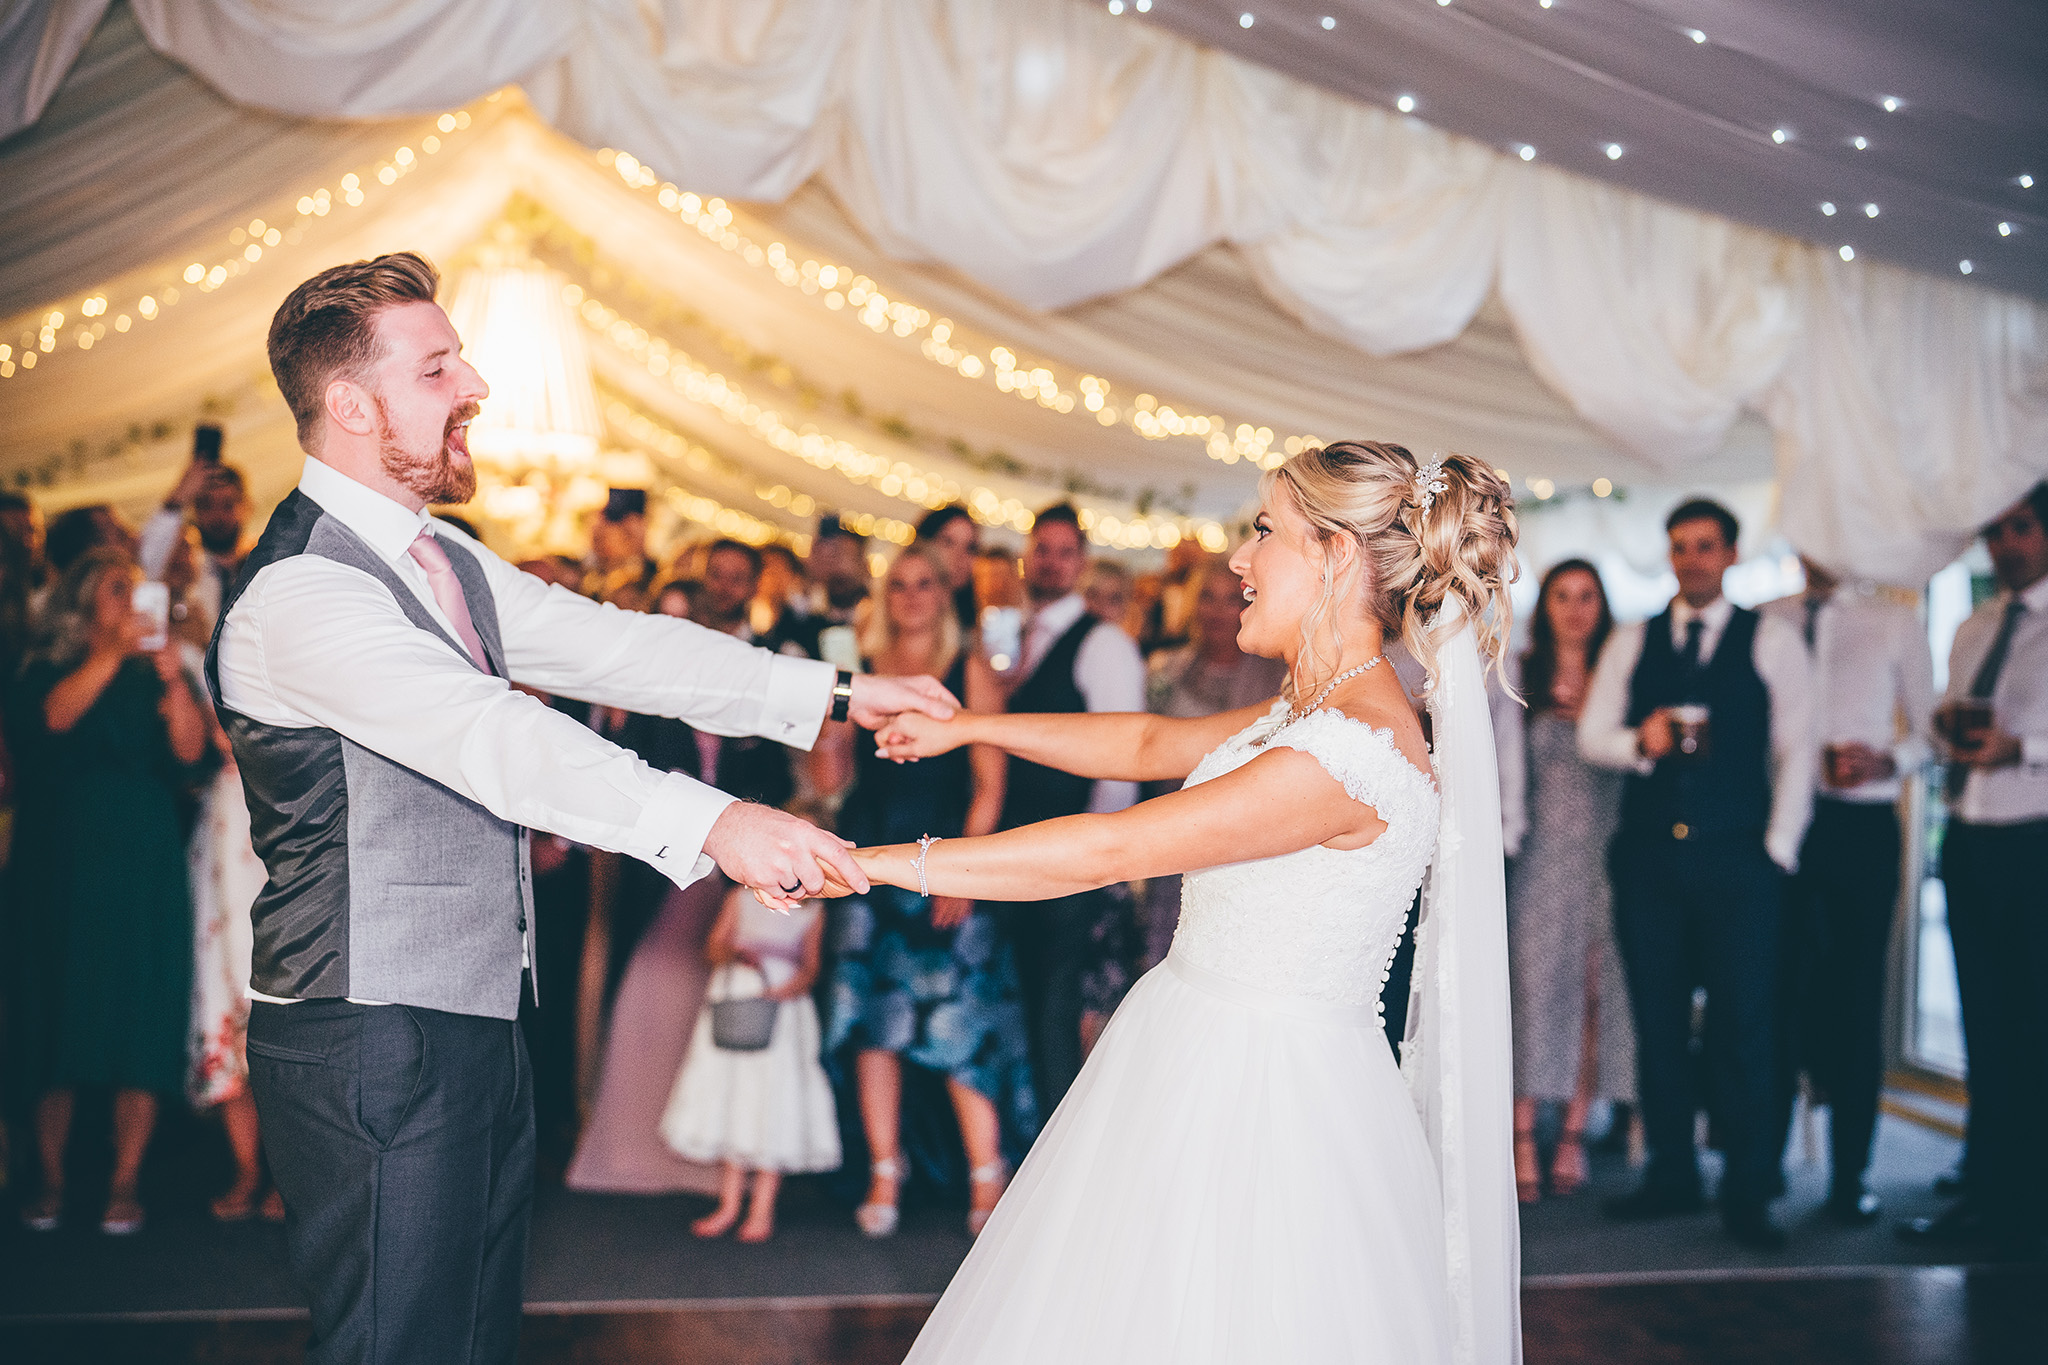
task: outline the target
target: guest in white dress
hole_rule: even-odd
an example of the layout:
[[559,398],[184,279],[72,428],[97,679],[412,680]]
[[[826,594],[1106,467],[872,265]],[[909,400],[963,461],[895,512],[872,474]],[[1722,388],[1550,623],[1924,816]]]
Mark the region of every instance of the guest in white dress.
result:
[[[819,970],[823,918],[814,902],[786,915],[766,908],[749,889],[735,887],[726,898],[705,950],[716,974],[660,1125],[663,1138],[683,1158],[722,1164],[720,1202],[713,1212],[691,1225],[698,1237],[719,1237],[738,1223],[749,1171],[753,1172],[751,1204],[738,1234],[741,1241],[760,1242],[772,1235],[776,1200],[783,1174],[835,1170],[842,1161],[835,1104],[820,1060],[821,1030],[811,991]],[[769,1044],[756,1050],[729,1050],[713,1040],[713,1002],[762,996],[780,1002]]]
[[[267,869],[253,849],[247,803],[228,740],[214,715],[203,674],[203,656],[218,609],[219,593],[204,599],[196,532],[189,527],[163,549],[162,578],[171,596],[171,632],[180,647],[182,663],[206,718],[209,740],[223,763],[202,794],[186,857],[195,918],[191,1005],[188,1025],[186,1095],[193,1108],[217,1110],[234,1164],[233,1184],[209,1205],[215,1219],[240,1223],[258,1214],[271,1223],[284,1221],[283,1201],[274,1188],[262,1198],[261,1136],[246,1054],[253,931],[251,908],[267,881]],[[215,588],[230,566],[210,557],[204,561]]]

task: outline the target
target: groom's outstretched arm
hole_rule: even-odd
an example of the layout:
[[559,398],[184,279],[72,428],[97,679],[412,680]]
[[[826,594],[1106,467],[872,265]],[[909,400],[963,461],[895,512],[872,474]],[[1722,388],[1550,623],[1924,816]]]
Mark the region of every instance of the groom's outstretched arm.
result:
[[[829,663],[773,653],[688,621],[661,615],[622,611],[596,603],[520,571],[464,536],[490,581],[512,680],[554,694],[640,713],[673,717],[714,735],[758,735],[802,750],[811,748],[832,705],[836,669]],[[903,710],[917,710],[945,720],[959,703],[933,678],[855,678],[849,714],[870,729]],[[455,539],[460,534],[449,527],[438,533]]]

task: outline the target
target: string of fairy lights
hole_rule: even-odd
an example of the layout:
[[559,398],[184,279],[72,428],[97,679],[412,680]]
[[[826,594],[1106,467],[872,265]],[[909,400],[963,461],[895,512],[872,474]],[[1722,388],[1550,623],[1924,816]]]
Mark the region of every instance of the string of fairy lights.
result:
[[[1275,467],[1287,457],[1323,443],[1320,437],[1304,433],[1277,438],[1271,428],[1181,409],[1146,392],[1123,401],[1103,377],[1085,372],[1065,379],[1047,364],[1024,365],[1017,348],[999,341],[983,350],[969,346],[959,325],[912,302],[887,296],[874,281],[851,266],[796,256],[780,241],[762,244],[742,230],[738,215],[722,198],[701,196],[659,179],[652,169],[627,152],[603,147],[592,153],[597,162],[729,255],[835,313],[849,311],[873,333],[915,343],[920,354],[966,380],[991,382],[998,390],[1053,412],[1091,419],[1103,427],[1123,426],[1148,440],[1196,439],[1210,458],[1229,465],[1244,461],[1264,470]],[[1081,510],[1092,540],[1131,549],[1158,543],[1158,519],[1140,518],[1134,523],[1106,520],[1118,529],[1104,534],[1085,508]],[[1555,479],[1528,475],[1521,485],[1540,504],[1561,496]],[[1614,495],[1614,482],[1602,476],[1583,488],[1598,500]],[[1219,525],[1214,537],[1228,540]]]
[[410,140],[362,173],[346,172],[333,187],[320,186],[298,196],[290,210],[236,224],[225,233],[229,254],[170,267],[160,282],[117,299],[115,289],[95,289],[74,300],[30,315],[15,341],[0,341],[0,382],[26,374],[63,346],[85,351],[158,320],[191,296],[210,294],[254,272],[266,260],[274,262],[283,249],[299,245],[311,223],[338,212],[363,208],[378,192],[372,185],[390,188],[470,130],[476,118],[468,109],[443,113],[416,145]]
[[920,354],[969,381],[992,383],[998,390],[1052,412],[1073,415],[1105,427],[1123,426],[1148,440],[1190,438],[1200,441],[1209,457],[1227,464],[1247,461],[1262,469],[1275,467],[1288,455],[1321,443],[1312,435],[1291,435],[1278,443],[1272,428],[1179,409],[1145,392],[1123,400],[1107,379],[1089,373],[1065,377],[1044,363],[1025,366],[1016,347],[998,342],[983,350],[965,345],[962,330],[952,321],[906,300],[887,297],[875,281],[851,266],[795,256],[781,241],[762,244],[736,226],[738,218],[723,198],[707,198],[665,182],[630,153],[602,148],[593,155],[630,188],[643,193],[711,243],[786,287],[812,297],[830,313],[853,309],[856,319],[876,334],[916,342]]
[[[909,300],[887,296],[871,278],[848,265],[807,257],[778,241],[760,242],[743,230],[730,204],[680,189],[625,152],[602,148],[593,155],[624,183],[733,258],[834,313],[847,312],[878,337],[893,337],[968,383],[985,384],[1047,412],[1133,433],[1149,441],[1196,441],[1211,460],[1266,469],[1321,441],[1308,433],[1287,435],[1142,393],[1125,395],[1103,377],[1024,360],[1020,348],[997,339],[971,340],[961,326]],[[194,296],[214,293],[286,256],[322,218],[362,209],[472,131],[482,106],[503,99],[500,91],[473,107],[441,113],[423,136],[409,140],[366,169],[304,192],[270,217],[256,217],[225,232],[227,254],[169,265],[155,284],[96,289],[0,325],[0,337],[19,327],[14,340],[0,340],[0,382],[26,378],[62,348],[88,352],[145,329]],[[677,394],[778,452],[908,506],[928,509],[959,501],[983,524],[1028,532],[1033,511],[1017,499],[793,422],[738,383],[669,340],[640,327],[604,301],[569,283],[564,294],[587,328]],[[1122,513],[1073,499],[1084,529],[1095,544],[1124,549],[1170,548],[1191,536],[1207,550],[1227,548],[1229,532],[1217,521],[1139,511]],[[797,534],[710,499],[682,493],[678,513],[758,543]],[[816,499],[778,482],[756,492],[774,510],[804,519],[817,511]],[[907,544],[910,520],[861,513],[848,520],[859,533]],[[686,438],[641,412],[635,437],[661,451]],[[1539,503],[1560,495],[1553,480],[1534,476],[1522,482]],[[1602,499],[1616,491],[1604,477],[1585,490]]]

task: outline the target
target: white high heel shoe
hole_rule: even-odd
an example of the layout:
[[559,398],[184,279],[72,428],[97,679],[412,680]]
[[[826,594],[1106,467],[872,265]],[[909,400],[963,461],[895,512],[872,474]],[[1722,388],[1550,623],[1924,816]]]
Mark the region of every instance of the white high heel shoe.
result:
[[[865,1236],[875,1239],[884,1238],[894,1234],[898,1228],[900,1212],[898,1203],[893,1202],[886,1204],[864,1202],[855,1211],[856,1224]],[[871,1175],[898,1182],[900,1195],[900,1184],[905,1172],[900,1158],[890,1157],[872,1162]]]
[[[999,1159],[970,1171],[970,1181],[977,1185],[996,1184],[1006,1189],[1009,1171],[1006,1163]],[[979,1236],[995,1210],[971,1209],[967,1214],[966,1225],[971,1236]],[[999,1190],[998,1200],[1002,1197]]]

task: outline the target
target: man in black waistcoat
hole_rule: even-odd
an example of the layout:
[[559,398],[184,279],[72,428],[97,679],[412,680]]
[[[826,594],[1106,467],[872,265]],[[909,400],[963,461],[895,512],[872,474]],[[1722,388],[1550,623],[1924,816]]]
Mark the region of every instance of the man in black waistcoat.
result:
[[1781,1186],[1782,1129],[1774,1122],[1782,878],[1794,870],[1811,807],[1814,755],[1809,739],[1810,664],[1800,635],[1781,620],[1734,607],[1720,594],[1723,575],[1736,561],[1739,523],[1724,507],[1699,499],[1682,504],[1667,520],[1672,566],[1681,590],[1666,611],[1644,625],[1616,628],[1602,652],[1580,721],[1579,750],[1589,762],[1629,772],[1618,833],[1610,850],[1617,934],[1627,971],[1638,1045],[1639,1088],[1650,1160],[1640,1189],[1607,1205],[1608,1215],[1626,1221],[1692,1212],[1704,1206],[1693,1131],[1699,1104],[1690,1054],[1694,986],[1704,982],[1708,1000],[1705,1038],[1708,1097],[1726,1163],[1718,1197],[1725,1228],[1742,1245],[1773,1251],[1785,1243],[1767,1208]]
[[[1090,615],[1076,586],[1087,563],[1086,546],[1073,508],[1061,503],[1039,514],[1030,533],[1024,567],[1029,610],[1018,677],[1007,709],[1021,713],[1129,712],[1145,710],[1145,665],[1135,643],[1123,631]],[[1097,891],[1061,899],[1012,905],[1004,917],[1013,936],[1031,1034],[1034,1083],[1040,1112],[1049,1114],[1075,1079],[1081,1066],[1082,975],[1091,957],[1091,932],[1107,892]],[[1136,802],[1136,784],[1081,778],[1012,757],[1009,763],[1001,829],[1087,812],[1115,812]]]

